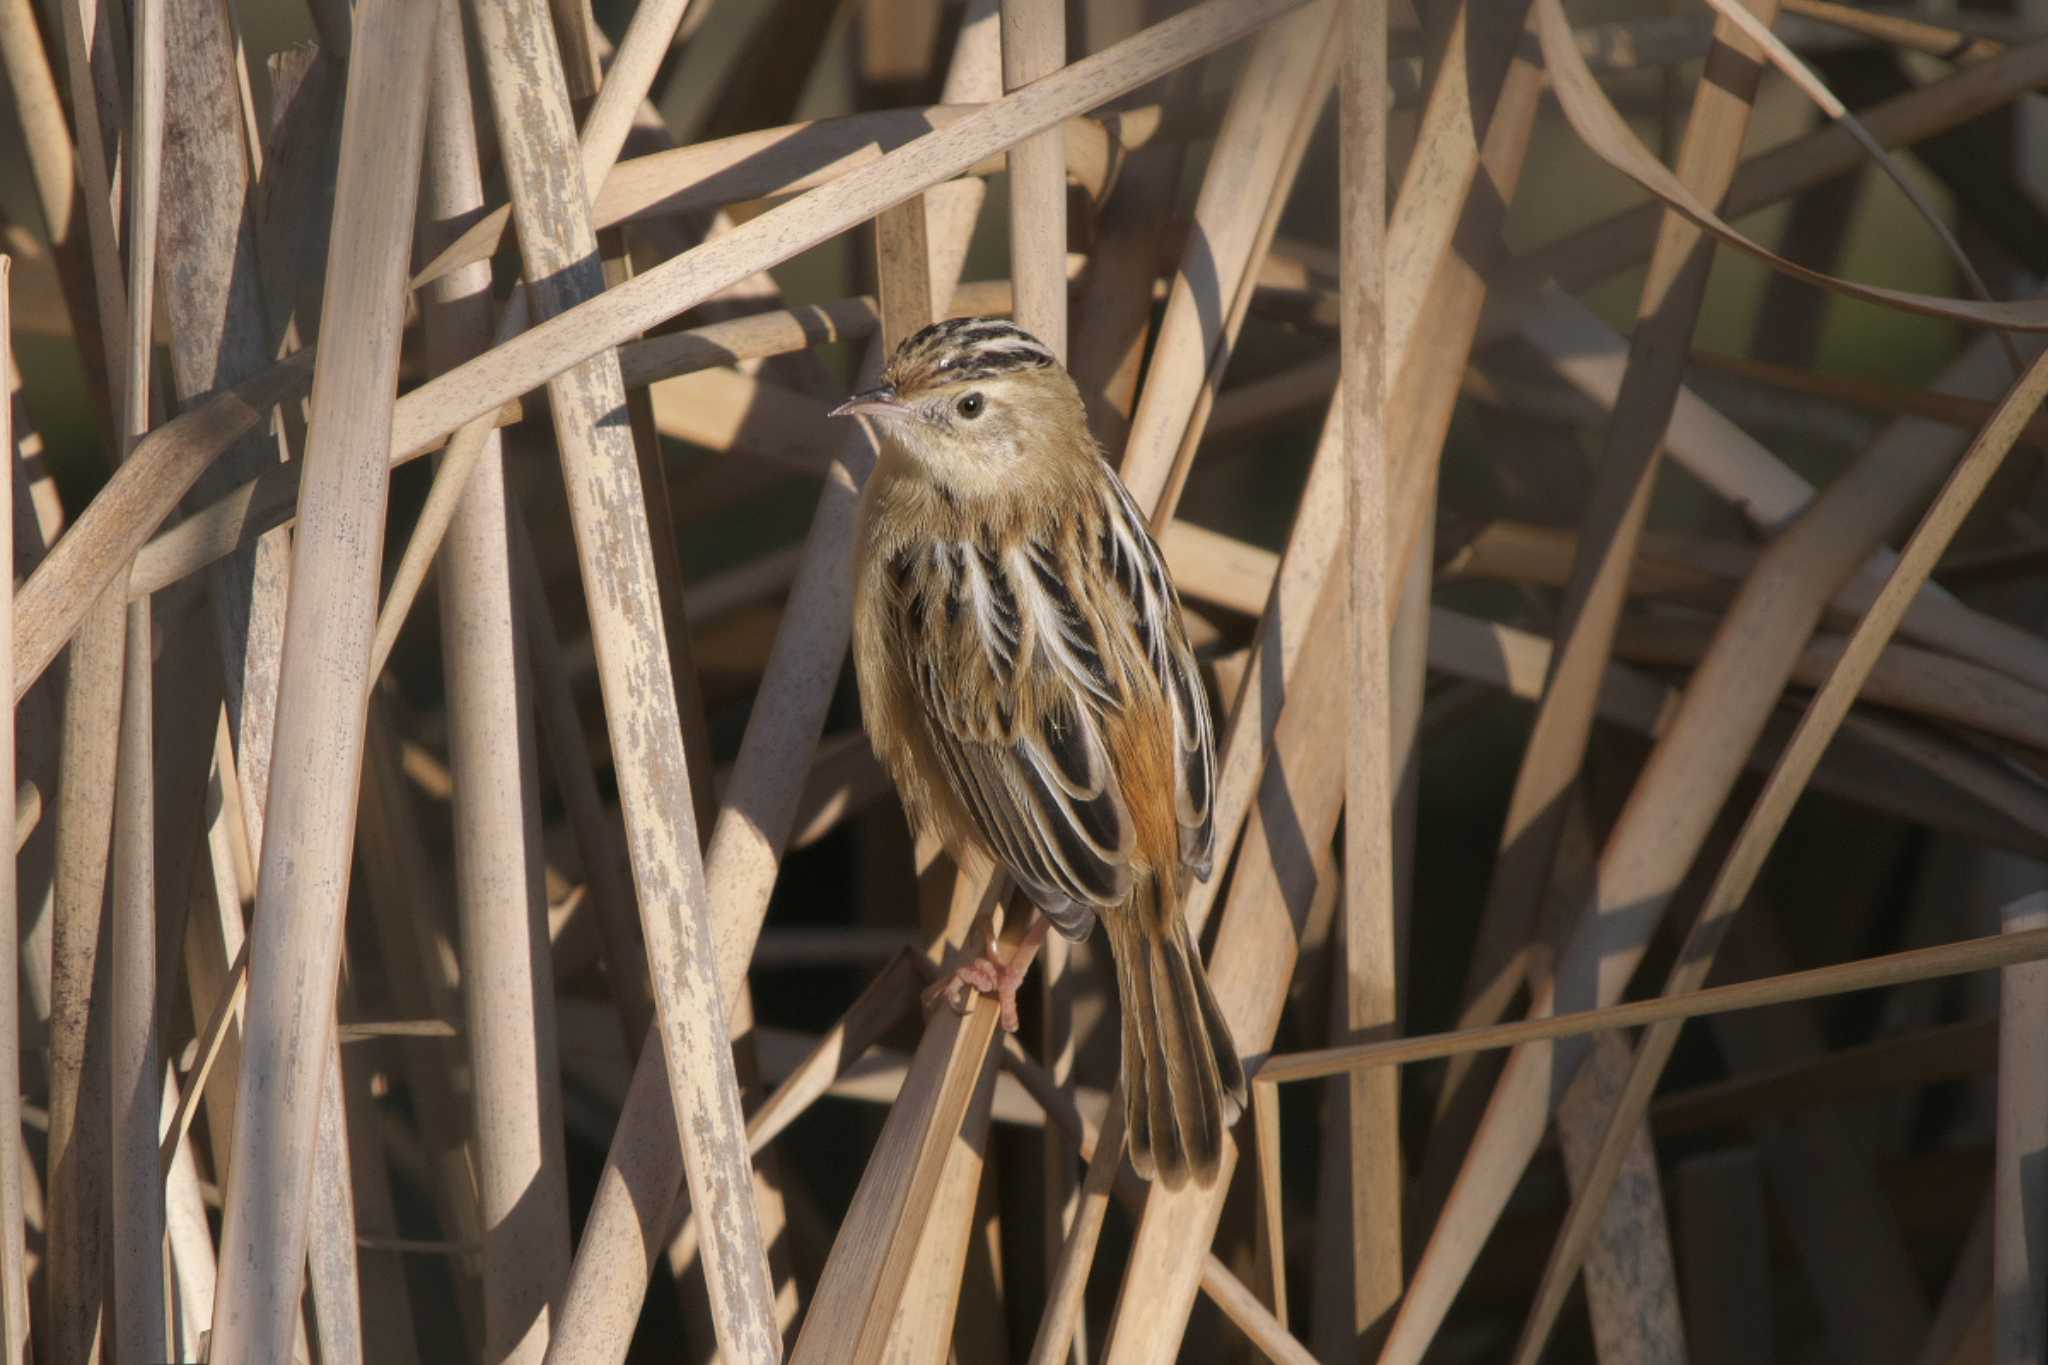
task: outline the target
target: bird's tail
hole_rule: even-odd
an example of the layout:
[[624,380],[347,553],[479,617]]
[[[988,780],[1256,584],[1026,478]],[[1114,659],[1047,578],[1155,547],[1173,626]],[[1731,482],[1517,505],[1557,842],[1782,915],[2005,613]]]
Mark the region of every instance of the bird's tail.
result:
[[1101,915],[1111,937],[1123,1015],[1123,1072],[1129,1153],[1136,1172],[1171,1189],[1183,1186],[1191,1175],[1199,1185],[1211,1185],[1219,1170],[1224,1134],[1242,1112],[1247,1098],[1245,1076],[1228,1027],[1215,1000],[1173,891],[1154,877],[1142,877],[1125,912]]

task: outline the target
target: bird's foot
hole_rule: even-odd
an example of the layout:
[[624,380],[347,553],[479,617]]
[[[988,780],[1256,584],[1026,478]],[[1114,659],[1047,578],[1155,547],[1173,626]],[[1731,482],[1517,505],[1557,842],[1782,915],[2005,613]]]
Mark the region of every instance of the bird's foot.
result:
[[923,1002],[927,1010],[941,1000],[962,1015],[972,1010],[974,995],[995,997],[1003,1030],[1014,1034],[1019,1028],[1017,995],[1044,938],[1049,922],[1034,911],[1033,920],[1015,950],[1005,959],[993,934],[984,931],[979,934],[979,951],[941,979],[924,993]]

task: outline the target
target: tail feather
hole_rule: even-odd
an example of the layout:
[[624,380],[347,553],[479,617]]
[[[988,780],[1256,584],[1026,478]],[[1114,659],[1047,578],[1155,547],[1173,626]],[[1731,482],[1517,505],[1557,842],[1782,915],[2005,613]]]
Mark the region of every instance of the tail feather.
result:
[[1199,1185],[1211,1185],[1219,1171],[1224,1134],[1245,1107],[1245,1084],[1242,1066],[1177,906],[1156,904],[1156,883],[1147,877],[1123,912],[1101,916],[1110,934],[1123,1007],[1124,1077],[1128,1146],[1133,1165],[1140,1175],[1177,1189],[1192,1176]]

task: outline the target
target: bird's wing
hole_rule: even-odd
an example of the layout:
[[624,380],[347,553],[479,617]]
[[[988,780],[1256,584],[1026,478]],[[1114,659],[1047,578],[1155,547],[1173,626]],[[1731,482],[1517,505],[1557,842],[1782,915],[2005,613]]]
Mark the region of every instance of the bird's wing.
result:
[[1116,587],[1129,612],[1130,628],[1172,715],[1174,792],[1181,861],[1202,881],[1211,876],[1215,838],[1213,810],[1215,738],[1208,700],[1186,637],[1179,599],[1145,519],[1119,479],[1111,472],[1103,489],[1104,514],[1099,547],[1102,572]]
[[1127,704],[1118,671],[1106,657],[1105,624],[1085,593],[1073,587],[1075,573],[1086,573],[1084,536],[1072,527],[1053,537],[912,544],[893,559],[897,647],[948,783],[989,847],[1063,934],[1085,937],[1096,910],[1120,905],[1129,893],[1135,837],[1130,811],[1106,742],[1106,722]]

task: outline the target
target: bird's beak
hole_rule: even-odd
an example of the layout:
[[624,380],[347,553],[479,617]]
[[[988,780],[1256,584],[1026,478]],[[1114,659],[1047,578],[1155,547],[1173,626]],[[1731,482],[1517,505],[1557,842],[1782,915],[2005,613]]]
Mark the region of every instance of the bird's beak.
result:
[[864,415],[885,416],[910,412],[910,406],[900,401],[893,386],[884,384],[855,394],[828,412],[829,417]]

